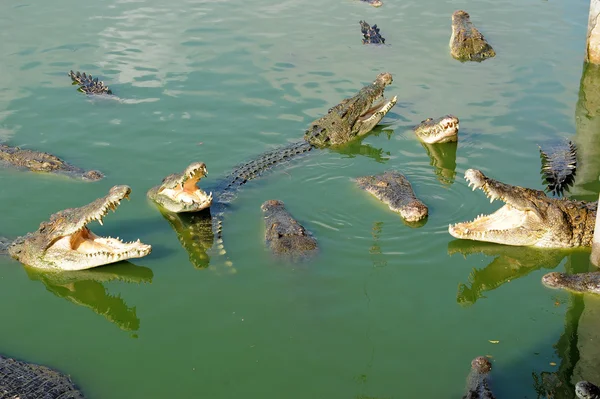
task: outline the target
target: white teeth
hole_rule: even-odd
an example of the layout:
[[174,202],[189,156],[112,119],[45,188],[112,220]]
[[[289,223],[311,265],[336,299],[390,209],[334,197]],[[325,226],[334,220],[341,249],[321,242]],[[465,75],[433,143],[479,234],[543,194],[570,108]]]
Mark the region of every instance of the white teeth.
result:
[[98,219],[99,224],[102,225],[103,225],[102,219]]

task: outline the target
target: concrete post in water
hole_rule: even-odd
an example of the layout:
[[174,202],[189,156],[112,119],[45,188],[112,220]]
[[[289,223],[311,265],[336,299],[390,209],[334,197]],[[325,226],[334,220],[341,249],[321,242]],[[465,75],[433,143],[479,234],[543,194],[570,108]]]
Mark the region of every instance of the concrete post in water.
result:
[[585,62],[600,64],[600,0],[590,0],[590,7],[588,23]]

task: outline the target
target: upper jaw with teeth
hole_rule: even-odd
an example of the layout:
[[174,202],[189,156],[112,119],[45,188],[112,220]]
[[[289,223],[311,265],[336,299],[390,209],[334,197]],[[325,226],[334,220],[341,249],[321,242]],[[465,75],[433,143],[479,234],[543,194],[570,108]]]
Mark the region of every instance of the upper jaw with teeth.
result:
[[166,177],[161,185],[153,188],[148,193],[149,197],[168,211],[176,213],[183,212],[198,212],[211,206],[213,198],[212,191],[208,194],[198,187],[197,183],[208,174],[207,169],[205,164],[201,162],[195,162],[188,166],[181,175],[174,174]]

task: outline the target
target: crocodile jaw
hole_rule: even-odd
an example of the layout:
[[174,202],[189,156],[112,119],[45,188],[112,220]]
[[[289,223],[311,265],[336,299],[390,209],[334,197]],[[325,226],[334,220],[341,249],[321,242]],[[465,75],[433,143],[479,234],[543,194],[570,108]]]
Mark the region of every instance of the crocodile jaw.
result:
[[359,118],[356,123],[353,130],[357,132],[357,136],[361,136],[366,134],[370,132],[385,116],[394,106],[397,102],[397,96],[395,96],[390,100],[386,100],[384,99],[376,104],[372,107]]
[[208,174],[205,164],[201,162],[195,162],[188,166],[181,176],[171,184],[164,183],[156,192],[154,200],[167,210],[174,213],[187,212],[198,212],[211,206],[213,198],[212,191],[208,194],[197,186],[200,180]]
[[[423,142],[428,144],[454,142],[458,141],[459,122],[458,118],[452,115],[447,115],[436,121],[432,121],[431,119],[423,121],[421,125],[417,126],[414,130],[418,138]],[[426,124],[430,121],[431,125]]]

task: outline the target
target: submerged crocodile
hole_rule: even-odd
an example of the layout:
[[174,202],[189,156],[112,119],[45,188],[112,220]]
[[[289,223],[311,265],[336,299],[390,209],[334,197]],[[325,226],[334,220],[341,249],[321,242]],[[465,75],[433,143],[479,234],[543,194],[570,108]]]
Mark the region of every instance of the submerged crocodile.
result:
[[268,200],[261,205],[261,208],[264,213],[265,229],[265,240],[267,245],[275,255],[286,256],[293,260],[298,260],[309,256],[315,253],[318,247],[317,242],[304,227],[297,222],[285,208],[283,202],[278,200]]
[[541,174],[543,178],[543,183],[547,185],[547,190],[558,196],[563,195],[564,190],[569,191],[570,187],[574,184],[577,166],[577,149],[574,143],[570,140],[558,145],[548,145],[543,148],[539,147],[541,161],[542,163]]
[[496,53],[483,36],[475,27],[470,20],[470,16],[466,11],[458,10],[453,13],[452,18],[452,34],[450,40],[451,55],[456,59],[462,61],[476,61],[480,62],[488,58],[494,57]]
[[22,149],[18,147],[11,147],[0,143],[0,164],[2,164],[20,169],[24,169],[36,172],[54,173],[92,181],[101,179],[105,176],[101,172],[94,170],[86,171],[69,164],[63,160],[51,154],[27,149]]
[[600,272],[595,272],[572,274],[573,275],[559,272],[552,272],[542,276],[542,283],[546,286],[551,288],[564,289],[572,292],[600,294]]
[[471,365],[471,370],[467,378],[467,386],[465,395],[463,395],[463,399],[496,399],[489,385],[489,374],[492,368],[491,362],[485,356],[479,356],[472,360]]
[[392,211],[399,213],[402,218],[408,222],[417,222],[428,217],[428,209],[426,205],[416,197],[410,183],[406,177],[399,172],[395,171],[388,171],[382,174],[378,175],[360,177],[356,179],[358,186],[362,189],[370,193],[389,206]]
[[84,395],[75,385],[68,376],[47,367],[10,358],[0,355],[0,398],[21,399],[83,399]]
[[575,391],[577,398],[582,399],[600,399],[600,388],[594,384],[588,381],[583,380],[577,383],[575,387]]
[[71,78],[73,82],[73,85],[79,85],[78,91],[82,92],[89,95],[93,94],[98,95],[113,95],[112,91],[101,81],[96,78],[94,79],[91,74],[86,76],[86,73],[74,72],[71,70],[68,74]]
[[429,144],[438,143],[458,142],[459,119],[453,115],[446,115],[436,119],[430,118],[425,119],[418,125],[413,128],[414,133],[421,142]]
[[124,198],[128,198],[131,191],[130,187],[123,185],[112,187],[107,195],[79,208],[71,208],[60,211],[50,216],[50,221],[40,223],[38,230],[16,239],[10,246],[8,251],[11,256],[20,262],[31,267],[50,270],[82,270],[134,258],[139,258],[145,256],[151,252],[151,246],[141,243],[139,239],[134,242],[124,242],[117,238],[96,236],[87,226],[91,221],[97,221],[101,224],[109,209],[115,211]]
[[187,167],[182,173],[175,173],[168,176],[163,179],[161,184],[150,189],[147,193],[148,198],[168,211],[176,213],[183,212],[197,212],[207,208],[212,204],[212,192],[208,195],[196,185],[200,180],[208,174],[206,166],[203,162],[194,162]]
[[362,0],[360,1],[365,2],[369,4],[374,7],[379,7],[383,5],[383,2],[380,0]]
[[588,202],[550,198],[542,191],[506,184],[487,177],[479,170],[470,169],[465,172],[465,178],[474,189],[481,189],[492,202],[497,198],[506,204],[491,215],[481,215],[473,221],[449,225],[449,233],[456,238],[490,242],[509,245],[554,248],[588,247],[592,245],[597,208],[597,202]]
[[361,31],[363,35],[363,39],[362,40],[363,44],[385,44],[385,39],[381,36],[380,31],[376,24],[371,26],[365,21],[360,20]]

